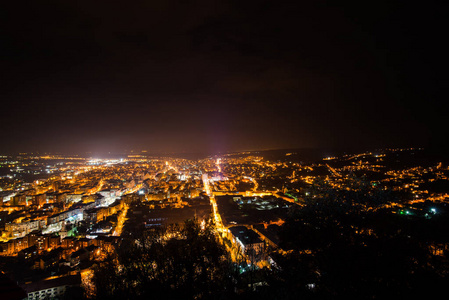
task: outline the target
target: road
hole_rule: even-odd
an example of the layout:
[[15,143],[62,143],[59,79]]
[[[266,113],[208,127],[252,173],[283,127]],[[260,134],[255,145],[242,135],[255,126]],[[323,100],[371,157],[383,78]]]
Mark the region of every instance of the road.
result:
[[122,232],[124,223],[126,221],[126,217],[128,209],[128,205],[125,204],[125,206],[118,218],[118,222],[116,227],[113,233],[113,236],[120,236]]
[[225,232],[226,228],[224,228],[220,214],[218,212],[217,204],[214,196],[211,190],[210,183],[208,177],[204,176],[206,177],[203,177],[203,181],[204,189],[206,193],[209,197],[210,199],[210,203],[213,209],[214,222],[218,232],[222,233]]
[[340,177],[341,177],[341,174],[339,173],[333,168],[327,164],[326,165],[328,168],[335,176]]

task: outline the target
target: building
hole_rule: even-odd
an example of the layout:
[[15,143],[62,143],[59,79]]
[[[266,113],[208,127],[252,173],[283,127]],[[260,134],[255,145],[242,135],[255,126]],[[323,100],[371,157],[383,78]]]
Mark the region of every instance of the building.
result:
[[9,191],[0,191],[0,206],[3,206],[5,204],[9,204],[9,202],[16,194],[15,192]]
[[26,299],[31,300],[47,299],[51,299],[63,296],[69,288],[74,287],[79,287],[81,283],[81,277],[78,273],[78,275],[72,275],[60,277],[54,279],[44,280],[27,284],[21,286],[26,292],[28,296]]
[[9,223],[5,224],[5,233],[10,235],[15,238],[19,237],[23,237],[29,233],[33,231],[41,229],[40,228],[40,221],[38,220],[35,220],[26,222],[18,223]]
[[263,251],[264,247],[264,243],[258,234],[252,230],[247,228],[244,226],[235,226],[228,229],[231,234],[231,238],[234,243],[241,249],[243,253],[247,254],[251,252],[254,254],[258,254]]

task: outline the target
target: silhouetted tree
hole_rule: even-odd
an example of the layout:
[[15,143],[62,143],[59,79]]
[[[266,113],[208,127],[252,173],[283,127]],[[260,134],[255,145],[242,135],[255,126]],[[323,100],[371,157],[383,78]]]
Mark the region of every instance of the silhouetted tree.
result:
[[[384,208],[384,204],[396,200],[390,191],[382,189],[360,178],[352,177],[345,186],[350,190],[334,188],[324,181],[317,181],[309,190],[310,196],[303,207],[294,207],[280,233],[281,247],[294,251],[288,255],[278,258],[280,268],[272,278],[272,286],[286,293],[286,298],[299,296],[303,298],[316,297],[323,299],[385,299],[393,296],[402,297],[427,296],[441,290],[448,281],[447,268],[447,258],[431,255],[428,243],[438,240],[429,227],[443,229],[434,225],[432,220],[414,220],[401,217]],[[297,289],[290,288],[296,285],[289,280],[295,278]],[[305,287],[313,287],[309,293]],[[443,235],[439,234],[440,242]]]
[[162,296],[169,299],[202,299],[219,298],[229,293],[234,293],[232,279],[233,267],[223,247],[217,241],[210,222],[203,228],[195,221],[186,221],[182,228],[175,226],[144,231],[140,237],[129,240],[124,240],[118,249],[116,255],[110,258],[95,270],[94,277],[97,299],[142,299],[154,296]]

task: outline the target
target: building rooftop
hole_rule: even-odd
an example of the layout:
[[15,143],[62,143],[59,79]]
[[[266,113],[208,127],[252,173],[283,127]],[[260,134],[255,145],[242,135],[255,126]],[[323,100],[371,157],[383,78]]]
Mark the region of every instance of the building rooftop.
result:
[[28,293],[43,290],[60,286],[68,285],[71,286],[80,285],[81,281],[81,277],[78,273],[78,275],[72,275],[60,277],[52,279],[49,279],[22,285],[22,288]]
[[247,228],[244,226],[236,226],[229,228],[229,229],[234,236],[244,245],[246,245],[262,243],[262,241],[257,233],[252,230]]

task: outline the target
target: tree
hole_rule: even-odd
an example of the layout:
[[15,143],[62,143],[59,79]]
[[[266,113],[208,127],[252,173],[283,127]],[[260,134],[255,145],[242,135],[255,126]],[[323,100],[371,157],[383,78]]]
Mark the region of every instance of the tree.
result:
[[204,228],[195,220],[185,221],[184,227],[175,226],[154,229],[142,232],[141,236],[133,239],[123,240],[115,255],[111,257],[95,270],[93,279],[96,287],[96,296],[100,299],[142,299],[157,295],[172,299],[206,299],[215,298],[234,292],[232,278],[233,267],[225,250],[218,242],[214,233],[212,223],[208,221]]
[[418,230],[411,230],[417,226],[421,231],[432,223],[428,220],[407,220],[383,208],[383,204],[393,200],[390,193],[369,184],[354,177],[348,184],[349,190],[332,188],[324,182],[319,182],[313,186],[312,193],[318,197],[308,199],[304,207],[295,207],[281,230],[281,246],[294,252],[279,259],[280,270],[275,274],[273,286],[278,286],[278,290],[285,291],[290,296],[296,292],[289,289],[295,284],[290,281],[293,277],[299,291],[312,282],[315,286],[313,294],[302,293],[301,298],[314,297],[336,299],[382,299],[394,296],[403,298],[429,295],[442,290],[449,278],[446,272],[442,272],[440,265],[447,266],[445,258],[437,258],[431,255],[427,242],[432,235],[426,234],[427,241]]

